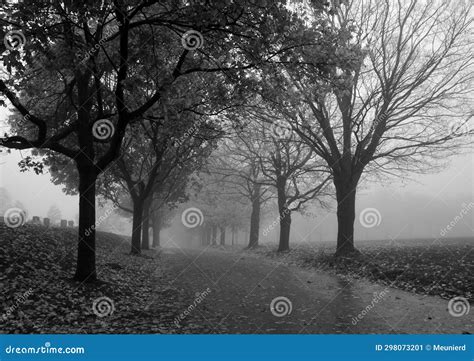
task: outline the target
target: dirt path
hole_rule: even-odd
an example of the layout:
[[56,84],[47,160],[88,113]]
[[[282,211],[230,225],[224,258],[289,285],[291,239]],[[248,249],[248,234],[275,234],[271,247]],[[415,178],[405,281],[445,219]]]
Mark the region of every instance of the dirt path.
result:
[[[218,333],[222,326],[231,333],[473,333],[473,320],[472,313],[458,318],[451,316],[447,309],[447,301],[437,297],[418,295],[358,280],[349,281],[340,277],[318,271],[308,271],[251,256],[212,249],[193,250],[174,248],[167,248],[162,251],[161,258],[167,273],[173,275],[172,287],[189,291],[191,298],[197,293],[205,292],[202,299],[190,313],[199,312],[209,323],[208,328]],[[271,301],[278,297],[286,297],[291,303],[292,309],[290,313],[281,317],[275,316],[271,310]],[[211,290],[208,295],[205,291],[208,288]],[[188,322],[186,318],[180,322]]]

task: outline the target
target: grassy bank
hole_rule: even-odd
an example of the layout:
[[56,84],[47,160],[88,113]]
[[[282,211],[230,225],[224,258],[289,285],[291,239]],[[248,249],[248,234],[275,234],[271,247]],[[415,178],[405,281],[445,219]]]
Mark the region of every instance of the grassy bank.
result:
[[9,228],[2,224],[0,228],[0,277],[1,291],[0,328],[2,333],[165,333],[210,332],[204,329],[200,330],[199,313],[193,313],[189,320],[178,329],[173,322],[179,311],[187,308],[192,299],[186,290],[174,288],[170,283],[174,275],[167,275],[160,261],[160,253],[156,251],[147,251],[141,256],[129,256],[130,246],[127,239],[116,235],[98,232],[97,237],[97,269],[100,282],[92,284],[82,284],[71,279],[74,274],[77,236],[77,230],[73,229],[49,228],[27,225],[14,229]]

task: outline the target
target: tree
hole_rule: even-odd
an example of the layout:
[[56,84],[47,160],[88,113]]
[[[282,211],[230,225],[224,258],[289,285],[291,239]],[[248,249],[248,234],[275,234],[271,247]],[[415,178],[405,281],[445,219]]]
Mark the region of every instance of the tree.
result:
[[407,3],[388,0],[383,2],[342,2],[325,16],[335,35],[331,45],[328,38],[318,46],[296,49],[294,56],[297,66],[282,65],[278,74],[267,68],[268,80],[287,90],[278,96],[262,90],[266,99],[288,119],[292,128],[330,167],[336,192],[338,229],[336,256],[345,256],[357,253],[354,244],[354,230],[356,189],[363,175],[374,171],[392,173],[411,171],[423,172],[430,168],[430,159],[443,159],[467,142],[463,128],[471,121],[473,114],[472,103],[467,100],[472,91],[473,67],[472,4],[454,1],[411,1]]
[[[12,120],[13,135],[6,135],[0,140],[2,146],[15,149],[40,148],[49,162],[64,161],[75,166],[76,189],[79,194],[78,252],[75,279],[85,283],[97,279],[95,260],[95,205],[97,177],[118,157],[127,128],[132,122],[138,122],[160,99],[173,83],[199,72],[219,72],[236,70],[233,76],[236,81],[244,70],[253,66],[258,59],[269,54],[262,40],[268,28],[266,22],[286,19],[286,8],[279,6],[263,7],[258,0],[242,4],[218,1],[204,4],[198,2],[154,1],[75,2],[55,0],[46,2],[18,2],[2,9],[2,24],[7,24],[7,30],[23,28],[26,41],[20,51],[12,45],[1,58],[10,75],[9,79],[0,79],[0,92],[17,111],[17,117]],[[42,162],[30,163],[37,171]],[[152,87],[153,91],[146,93],[142,90]],[[202,34],[206,36],[204,44]]]
[[[221,185],[226,184],[226,189],[224,193],[232,198],[238,196],[250,202],[250,226],[248,248],[254,248],[258,246],[260,229],[260,221],[262,210],[262,206],[273,196],[269,187],[263,183],[263,177],[258,155],[265,151],[263,143],[255,140],[251,135],[252,129],[244,128],[227,136],[228,139],[221,143],[220,153],[215,153],[214,163],[209,165],[209,172],[217,177],[216,183]],[[252,143],[253,151],[249,151],[243,139],[248,139]]]
[[183,164],[174,168],[168,174],[154,190],[151,206],[149,212],[151,216],[151,220],[153,232],[153,238],[152,247],[160,247],[160,231],[164,228],[169,227],[179,205],[189,200],[189,196],[187,193],[188,186],[191,186],[195,181],[195,169],[199,169],[201,166],[200,160],[205,160],[205,157],[199,158],[194,159],[190,159],[190,165]]
[[198,208],[203,213],[203,224],[200,228],[201,234],[201,243],[204,245],[217,244],[217,231],[220,230],[220,236],[219,243],[224,246],[226,238],[226,230],[229,225],[234,233],[237,227],[242,227],[248,220],[249,209],[248,204],[236,190],[235,185],[229,182],[220,174],[214,172],[213,164],[216,163],[215,154],[209,158],[206,168],[196,173],[195,177],[188,190],[189,195],[190,206]]
[[[278,252],[289,250],[291,219],[292,212],[301,210],[305,204],[327,194],[327,190],[331,177],[327,168],[315,155],[313,150],[300,140],[285,127],[285,121],[265,109],[254,109],[248,117],[255,117],[254,123],[247,132],[239,136],[239,147],[243,147],[258,160],[262,175],[260,183],[275,188],[276,192],[279,216],[280,231]],[[256,148],[255,144],[259,144]]]
[[51,205],[47,213],[47,217],[49,218],[52,225],[57,224],[59,223],[62,217],[61,212],[57,205],[56,204],[52,204],[54,205]]
[[[201,163],[210,153],[214,136],[214,129],[204,121],[199,127],[195,127],[194,122],[188,118],[182,117],[172,119],[165,109],[161,117],[153,117],[162,120],[145,122],[136,127],[126,142],[120,158],[104,177],[99,191],[107,198],[112,200],[120,207],[120,201],[121,191],[126,191],[132,202],[133,208],[132,212],[133,216],[131,254],[139,254],[141,249],[149,249],[149,240],[148,233],[149,229],[150,211],[153,204],[155,192],[162,195],[166,203],[180,185],[186,182],[187,177],[196,169],[200,167]],[[194,129],[193,136],[178,142],[173,140],[182,138],[187,129],[186,124]],[[169,183],[173,178],[176,183]],[[182,178],[177,180],[177,176]]]
[[151,211],[151,220],[153,236],[152,245],[153,249],[161,246],[161,239],[160,234],[161,230],[166,228],[170,226],[171,222],[174,217],[176,213],[176,205],[171,205],[166,203],[156,207],[156,203],[153,203]]

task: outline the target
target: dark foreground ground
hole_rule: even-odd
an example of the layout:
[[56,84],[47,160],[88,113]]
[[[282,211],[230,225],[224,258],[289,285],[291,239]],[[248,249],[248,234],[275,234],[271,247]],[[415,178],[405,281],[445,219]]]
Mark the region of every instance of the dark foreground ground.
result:
[[[346,265],[334,263],[327,252],[301,248],[287,254],[275,256],[271,249],[262,248],[252,251],[213,248],[194,250],[171,248],[145,252],[142,257],[129,256],[129,245],[126,239],[115,235],[98,233],[98,269],[101,283],[86,285],[71,281],[74,269],[76,235],[74,230],[49,229],[27,225],[16,229],[10,229],[0,224],[0,281],[1,287],[0,332],[7,333],[311,333],[473,333],[473,311],[461,317],[452,317],[447,310],[448,298],[454,295],[472,298],[472,253],[472,246],[460,243],[452,249],[443,251],[431,248],[423,256],[409,247],[399,247],[398,254],[390,251],[386,257],[380,257],[380,244],[378,259],[373,253],[370,264],[365,258]],[[392,269],[396,271],[406,270],[391,281],[384,272]],[[443,291],[425,291],[439,289],[433,286],[433,281],[439,281]],[[461,274],[459,278],[447,275],[452,273]],[[430,277],[432,286],[427,286]]]

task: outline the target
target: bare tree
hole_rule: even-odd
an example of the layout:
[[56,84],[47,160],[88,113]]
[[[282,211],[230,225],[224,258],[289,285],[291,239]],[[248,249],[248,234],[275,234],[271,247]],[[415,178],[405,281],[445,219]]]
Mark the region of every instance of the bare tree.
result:
[[255,109],[246,116],[254,121],[245,132],[238,134],[239,141],[237,147],[242,148],[258,161],[261,173],[260,184],[276,189],[280,228],[278,252],[289,250],[291,219],[292,212],[301,210],[305,204],[324,194],[331,177],[326,165],[316,157],[312,148],[303,142],[284,126],[284,120],[278,118],[266,109]]
[[50,220],[52,225],[58,224],[60,222],[62,215],[60,210],[56,204],[52,204],[54,205],[51,205],[47,213],[47,215]]
[[336,255],[347,255],[355,252],[354,233],[356,190],[362,175],[369,171],[379,171],[397,175],[407,170],[422,172],[429,169],[431,159],[444,159],[447,155],[458,152],[461,147],[468,142],[466,135],[471,133],[468,128],[473,116],[472,104],[474,48],[472,4],[455,1],[412,1],[408,3],[388,0],[382,2],[373,1],[342,2],[326,17],[339,34],[339,39],[321,61],[316,48],[309,47],[298,53],[299,66],[284,65],[278,79],[286,85],[286,90],[279,98],[266,93],[266,98],[290,120],[292,129],[329,165],[336,190],[338,231]]
[[[250,202],[251,206],[249,239],[248,248],[253,248],[257,247],[259,243],[260,223],[262,207],[273,195],[269,187],[263,181],[263,175],[260,164],[259,158],[256,154],[265,151],[263,143],[254,140],[250,137],[251,129],[246,129],[234,135],[224,143],[222,145],[222,153],[217,157],[217,161],[212,171],[222,176],[222,183],[226,183],[230,186],[234,193],[239,195]],[[252,151],[249,151],[249,143],[242,140],[247,138],[252,144]]]

